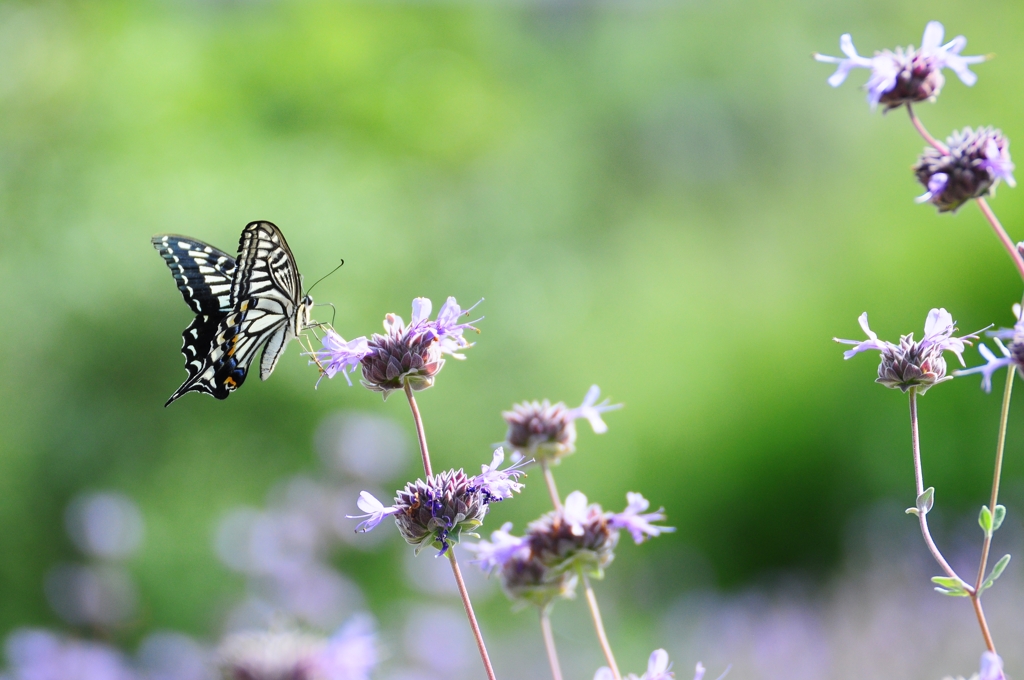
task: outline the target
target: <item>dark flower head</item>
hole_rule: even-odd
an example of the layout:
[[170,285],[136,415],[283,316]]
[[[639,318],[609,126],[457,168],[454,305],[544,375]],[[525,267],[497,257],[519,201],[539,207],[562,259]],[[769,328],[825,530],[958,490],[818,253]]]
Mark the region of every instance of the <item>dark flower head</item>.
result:
[[978,77],[968,69],[969,65],[985,61],[985,56],[961,56],[960,52],[966,45],[966,38],[959,36],[943,46],[944,27],[935,20],[926,25],[919,50],[912,46],[876,52],[872,59],[859,55],[853,45],[851,34],[842,34],[839,45],[846,58],[832,57],[815,53],[814,57],[817,61],[837,64],[837,71],[827,80],[834,88],[843,83],[853,67],[871,69],[871,75],[865,87],[868,93],[868,100],[873,110],[880,103],[886,111],[905,104],[935,100],[944,84],[943,68],[951,68],[965,85],[972,86]]
[[881,356],[876,382],[893,389],[897,388],[905,392],[914,387],[922,395],[933,385],[952,379],[946,372],[946,364],[943,354],[946,350],[953,352],[964,366],[962,355],[966,345],[978,335],[973,334],[957,338],[951,336],[956,329],[954,320],[945,309],[932,309],[926,320],[924,336],[921,341],[914,341],[913,334],[901,336],[899,345],[879,340],[877,336],[869,327],[866,312],[859,317],[859,323],[868,337],[867,341],[843,340],[834,337],[835,342],[856,345],[853,349],[844,352],[844,358],[849,359],[861,352],[869,350],[880,350]]
[[511,411],[501,413],[508,425],[506,444],[521,455],[538,459],[555,460],[574,451],[577,434],[575,421],[580,418],[587,419],[595,433],[601,434],[608,430],[600,414],[607,411],[621,408],[621,404],[610,404],[609,399],[597,404],[601,392],[597,385],[592,385],[579,408],[569,409],[563,401],[551,405],[549,400],[526,402],[514,405]]
[[542,609],[558,598],[570,598],[574,596],[578,576],[573,571],[553,570],[533,553],[527,537],[515,537],[510,532],[513,524],[505,523],[498,531],[492,532],[490,541],[483,540],[475,544],[466,545],[478,555],[473,562],[489,573],[499,574],[504,592],[513,601],[532,604]]
[[325,376],[331,378],[341,372],[350,383],[349,375],[358,365],[362,371],[362,384],[369,389],[383,393],[385,400],[391,391],[404,389],[406,385],[415,390],[422,390],[433,385],[436,375],[444,365],[444,355],[460,360],[466,357],[460,351],[473,345],[464,339],[465,329],[478,330],[469,323],[459,323],[460,317],[467,315],[473,308],[462,310],[453,297],[449,297],[434,320],[429,319],[432,309],[432,302],[426,298],[413,299],[411,322],[407,325],[399,315],[387,314],[384,323],[385,334],[374,334],[368,339],[363,336],[347,342],[332,329],[324,336],[322,350],[311,354]]
[[462,533],[476,537],[475,530],[481,525],[491,503],[509,498],[524,487],[517,479],[524,474],[515,464],[504,470],[497,469],[503,458],[503,453],[500,449],[494,453],[491,465],[484,466],[480,475],[469,477],[461,469],[445,471],[423,480],[411,482],[398,492],[393,506],[386,506],[366,491],[361,492],[357,506],[367,514],[348,517],[363,520],[356,528],[357,532],[371,531],[387,516],[394,516],[400,532],[407,542],[416,547],[417,553],[427,546],[435,546],[443,555],[453,545],[459,543]]
[[1016,185],[1013,175],[1014,165],[1011,161],[1008,149],[1009,142],[1000,131],[986,126],[975,131],[968,127],[955,132],[947,139],[947,149],[943,151],[932,147],[926,147],[914,169],[919,182],[927,188],[926,193],[916,199],[920,203],[929,202],[937,206],[940,212],[955,211],[968,200],[994,193],[996,187],[1001,180],[1012,187]]

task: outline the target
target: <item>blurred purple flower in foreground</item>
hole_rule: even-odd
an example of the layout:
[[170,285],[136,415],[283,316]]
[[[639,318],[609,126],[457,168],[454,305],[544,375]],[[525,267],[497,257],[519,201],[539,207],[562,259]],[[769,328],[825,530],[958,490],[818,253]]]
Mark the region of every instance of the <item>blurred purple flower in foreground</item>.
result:
[[912,333],[901,337],[898,345],[882,340],[869,328],[867,313],[863,313],[858,320],[868,339],[864,341],[848,340],[833,338],[837,342],[856,346],[844,352],[844,359],[849,359],[862,351],[877,350],[882,353],[876,381],[884,386],[905,392],[914,387],[922,394],[933,385],[953,378],[946,375],[946,363],[942,353],[952,351],[965,366],[962,355],[969,341],[978,338],[976,333],[957,338],[952,335],[957,329],[950,314],[943,308],[933,308],[926,317],[923,339],[915,343]]
[[377,645],[372,622],[368,617],[359,617],[353,620],[327,641],[313,634],[291,631],[245,631],[228,636],[222,643],[218,652],[218,663],[225,677],[253,680],[367,680],[378,661]]
[[964,84],[972,86],[978,77],[969,69],[969,65],[986,61],[986,56],[963,56],[959,53],[966,45],[966,37],[958,36],[943,46],[944,27],[940,22],[932,21],[925,28],[920,49],[916,49],[912,46],[877,52],[870,58],[858,55],[849,33],[841,35],[840,47],[846,58],[814,54],[816,61],[837,64],[837,69],[827,82],[835,88],[843,83],[853,68],[871,69],[871,75],[865,87],[868,93],[867,98],[873,110],[880,103],[888,110],[906,104],[935,99],[946,81],[941,71],[944,67],[953,70]]
[[9,666],[7,677],[11,680],[134,680],[135,675],[125,658],[116,649],[100,643],[65,639],[49,631],[24,629],[9,635],[5,647],[5,653]]

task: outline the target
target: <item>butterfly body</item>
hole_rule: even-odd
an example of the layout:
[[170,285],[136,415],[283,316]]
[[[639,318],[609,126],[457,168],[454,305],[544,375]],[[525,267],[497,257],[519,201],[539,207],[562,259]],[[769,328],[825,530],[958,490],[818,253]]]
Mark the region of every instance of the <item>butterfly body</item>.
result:
[[165,406],[188,392],[195,391],[224,399],[244,382],[253,359],[262,346],[260,376],[263,381],[268,378],[288,343],[310,325],[312,297],[301,294],[301,279],[293,256],[279,228],[270,222],[258,221],[247,225],[241,235],[237,259],[196,239],[175,235],[154,236],[152,242],[166,262],[184,299],[196,316],[183,333],[182,351],[188,376]]

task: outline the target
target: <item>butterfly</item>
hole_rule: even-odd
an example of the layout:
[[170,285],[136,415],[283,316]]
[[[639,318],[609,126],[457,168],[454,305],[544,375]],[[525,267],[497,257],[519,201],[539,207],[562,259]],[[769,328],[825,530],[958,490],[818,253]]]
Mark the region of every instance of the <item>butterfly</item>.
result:
[[253,221],[243,229],[236,258],[202,241],[173,234],[153,236],[152,243],[166,262],[185,301],[196,316],[182,334],[187,378],[168,400],[166,406],[192,390],[225,399],[244,382],[251,363],[261,346],[260,377],[265,381],[273,371],[288,342],[310,326],[312,298],[301,293],[301,278],[293,255],[279,228],[269,221]]

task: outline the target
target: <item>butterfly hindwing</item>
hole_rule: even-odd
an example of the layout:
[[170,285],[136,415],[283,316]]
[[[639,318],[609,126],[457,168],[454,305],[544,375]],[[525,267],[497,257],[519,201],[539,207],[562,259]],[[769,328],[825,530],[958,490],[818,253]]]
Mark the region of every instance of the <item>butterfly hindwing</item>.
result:
[[[168,404],[189,391],[199,391],[223,400],[242,384],[257,353],[263,347],[260,369],[261,379],[269,377],[285,347],[307,321],[311,301],[308,297],[301,299],[301,280],[292,254],[280,230],[271,222],[261,221],[248,224],[241,234],[238,257],[234,259],[201,242],[178,236],[154,237],[153,242],[170,266],[186,301],[199,314],[183,334],[187,379],[169,400]],[[209,282],[205,289],[192,285],[198,274]]]

